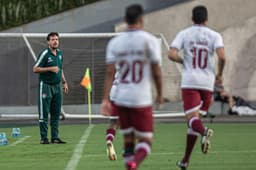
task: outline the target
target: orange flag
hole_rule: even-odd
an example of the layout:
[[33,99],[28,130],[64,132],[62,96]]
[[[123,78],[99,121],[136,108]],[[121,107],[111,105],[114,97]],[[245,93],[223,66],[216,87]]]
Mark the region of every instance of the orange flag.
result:
[[90,77],[90,72],[89,68],[86,68],[86,70],[83,78],[80,84],[82,86],[88,90],[90,93],[92,89]]

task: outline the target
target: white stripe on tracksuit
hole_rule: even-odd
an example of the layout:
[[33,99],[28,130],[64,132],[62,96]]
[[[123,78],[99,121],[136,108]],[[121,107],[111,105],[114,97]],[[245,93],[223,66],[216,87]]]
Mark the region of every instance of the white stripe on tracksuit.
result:
[[[39,122],[42,122],[43,120],[43,103],[42,99],[43,101],[43,95],[42,97],[43,91],[43,83],[44,82],[40,81],[39,88],[39,99],[40,103],[39,116]],[[47,54],[48,50],[49,49],[45,49],[41,54],[38,59],[34,66],[37,67],[43,59],[46,54]]]
[[39,89],[40,87],[39,94],[40,105],[39,116],[39,121],[42,120],[43,120],[43,100],[42,102],[43,98],[42,94],[43,92],[42,93],[43,89],[43,81],[40,81],[40,85]]
[[35,67],[37,67],[40,63],[46,54],[47,54],[48,50],[49,49],[45,49],[41,54],[38,59],[36,63],[35,62]]

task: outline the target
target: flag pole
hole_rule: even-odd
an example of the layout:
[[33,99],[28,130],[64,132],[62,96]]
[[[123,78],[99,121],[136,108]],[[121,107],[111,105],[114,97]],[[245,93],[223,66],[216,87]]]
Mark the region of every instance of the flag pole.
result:
[[88,111],[89,117],[88,115],[89,120],[89,124],[91,124],[91,91],[89,90],[87,90],[88,98]]

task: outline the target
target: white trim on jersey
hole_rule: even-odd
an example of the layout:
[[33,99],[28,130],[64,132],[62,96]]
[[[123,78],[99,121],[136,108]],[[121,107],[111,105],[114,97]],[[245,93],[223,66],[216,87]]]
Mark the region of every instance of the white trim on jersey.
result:
[[109,116],[110,121],[111,120],[115,120],[119,118],[118,116]]
[[192,125],[193,121],[198,120],[200,119],[197,117],[192,117],[189,121],[189,127],[192,128]]
[[223,46],[219,46],[215,47],[215,50],[219,48],[224,48],[224,44]]
[[199,110],[199,113],[203,116],[205,116],[207,113],[207,111]]
[[194,131],[192,128],[188,128],[187,130],[187,134],[192,135],[198,136],[199,133]]
[[132,127],[130,127],[126,129],[120,129],[119,132],[123,135],[129,134],[133,132],[135,133],[135,136],[140,137],[148,138],[152,138],[153,136],[153,132],[143,132],[136,130]]
[[119,132],[123,135],[131,133],[134,131],[134,128],[132,127],[125,129],[120,129]]
[[49,49],[45,49],[41,54],[39,57],[39,58],[35,64],[35,67],[37,67],[40,63],[46,54],[47,54],[48,50]]
[[213,86],[212,88],[206,87],[197,86],[187,85],[181,85],[181,88],[184,89],[191,89],[192,88],[193,89],[206,90],[213,92]]
[[135,150],[136,151],[142,148],[142,149],[146,150],[147,154],[150,154],[151,150],[151,148],[149,144],[145,142],[141,142],[137,144],[136,143]]
[[43,100],[42,102],[43,98],[42,92],[43,86],[43,81],[40,81],[40,85],[39,96],[40,104],[39,117],[39,121],[42,120],[43,120]]
[[107,134],[106,136],[106,140],[107,139],[110,137],[114,139],[115,137],[115,136],[111,134]]
[[143,132],[135,130],[134,133],[135,131],[135,136],[145,138],[152,138],[153,136],[153,132]]
[[185,111],[185,114],[189,114],[197,110],[199,110],[202,105],[202,101],[199,105],[194,107],[190,109]]

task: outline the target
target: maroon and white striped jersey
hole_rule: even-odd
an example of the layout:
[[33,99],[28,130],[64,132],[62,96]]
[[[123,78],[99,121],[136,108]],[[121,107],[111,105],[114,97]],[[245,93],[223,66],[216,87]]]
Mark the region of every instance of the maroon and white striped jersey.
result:
[[214,53],[217,48],[224,47],[222,38],[220,34],[203,25],[194,25],[190,27],[185,29],[178,33],[174,40],[171,44],[170,47],[180,50],[182,49],[184,55],[181,86],[182,88],[186,88],[201,89],[213,91],[214,84],[215,78],[215,64]]

